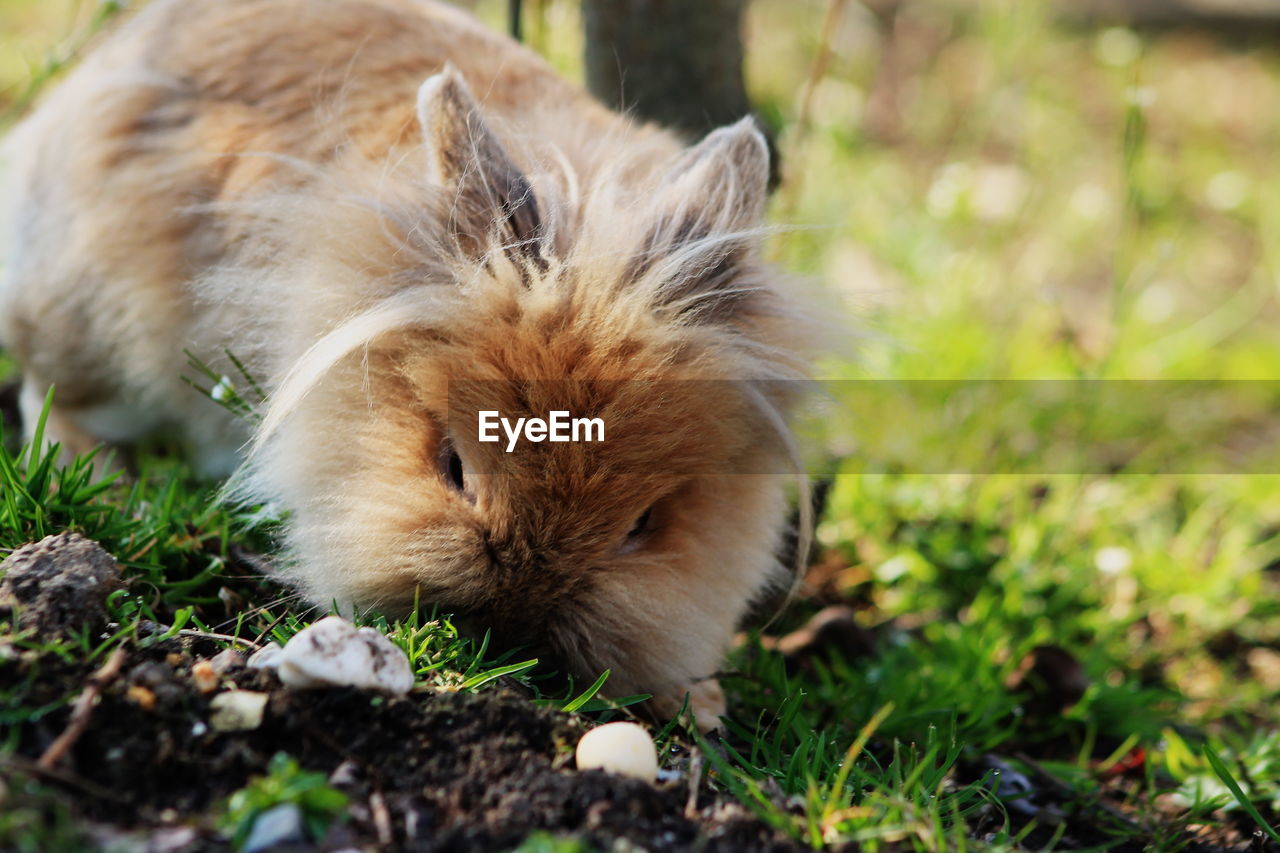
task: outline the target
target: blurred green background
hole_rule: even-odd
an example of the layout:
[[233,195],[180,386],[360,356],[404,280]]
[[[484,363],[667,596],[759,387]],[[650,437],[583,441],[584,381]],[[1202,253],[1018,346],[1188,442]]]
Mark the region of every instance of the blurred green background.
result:
[[[804,274],[858,331],[852,342],[846,323],[834,323],[833,336],[851,343],[849,354],[828,364],[827,376],[942,378],[1029,378],[1095,376],[1114,378],[1275,378],[1280,372],[1274,252],[1280,197],[1275,191],[1280,123],[1280,36],[1232,39],[1192,28],[1147,37],[1121,26],[1087,27],[1061,21],[1048,4],[1021,0],[904,3],[888,22],[857,2],[846,2],[832,27],[824,0],[757,0],[749,5],[746,33],[748,87],[760,111],[781,127],[786,182],[775,200],[774,221],[804,227],[778,239],[775,252],[790,270]],[[85,0],[0,0],[0,108],[10,117],[29,80],[71,57],[105,5]],[[572,77],[580,77],[578,10],[571,0],[526,0],[527,40]],[[505,28],[505,1],[469,3],[494,26]]]

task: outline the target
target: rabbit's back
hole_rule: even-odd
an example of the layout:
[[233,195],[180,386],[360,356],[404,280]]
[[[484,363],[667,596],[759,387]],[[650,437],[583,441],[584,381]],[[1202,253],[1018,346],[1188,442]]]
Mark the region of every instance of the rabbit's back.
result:
[[414,94],[423,80],[450,62],[467,78],[499,134],[514,138],[513,158],[522,160],[520,139],[548,139],[581,170],[609,159],[600,139],[629,133],[644,136],[559,77],[540,58],[445,5],[413,0],[157,0],[110,33],[7,139],[9,205],[5,280],[0,286],[0,340],[17,355],[33,390],[57,385],[57,402],[73,433],[61,437],[77,451],[100,441],[127,442],[166,423],[178,426],[219,470],[231,464],[244,433],[181,383],[184,349],[214,360],[225,348],[252,362],[262,323],[233,300],[201,301],[194,285],[208,270],[246,252],[271,261],[272,251],[243,203],[262,193],[306,193],[309,182],[333,178],[346,160],[393,163],[420,147],[421,133],[414,116]]

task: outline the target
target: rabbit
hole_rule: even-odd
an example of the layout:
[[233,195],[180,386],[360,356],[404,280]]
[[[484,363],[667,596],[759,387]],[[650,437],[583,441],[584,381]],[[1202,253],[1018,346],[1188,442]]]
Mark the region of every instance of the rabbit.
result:
[[[749,118],[711,132],[695,145],[602,107],[532,52],[453,7],[425,0],[155,0],[110,31],[5,140],[5,274],[0,286],[0,341],[20,363],[24,422],[34,424],[50,386],[56,389],[45,432],[69,453],[130,445],[161,430],[182,437],[202,471],[230,478],[231,495],[284,508],[279,574],[315,604],[402,614],[430,602],[511,642],[547,649],[580,678],[611,670],[606,694],[650,693],[653,713],[672,716],[686,701],[699,727],[714,728],[726,707],[715,674],[745,611],[788,574],[778,557],[799,459],[788,423],[797,402],[793,381],[809,375],[809,320],[786,279],[760,256],[770,159],[764,138]],[[508,445],[479,441],[475,424],[481,408],[515,418],[565,411],[601,418],[605,441]],[[236,378],[228,352],[259,380],[266,395],[254,419],[238,418],[188,387],[184,350]]]

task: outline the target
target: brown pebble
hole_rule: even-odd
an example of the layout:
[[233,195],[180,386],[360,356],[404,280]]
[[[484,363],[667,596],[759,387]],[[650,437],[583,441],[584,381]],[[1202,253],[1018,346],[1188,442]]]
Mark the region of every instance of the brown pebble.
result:
[[165,658],[166,663],[172,667],[177,667],[181,665],[184,659],[182,654],[174,652],[167,654]]
[[127,691],[127,698],[132,702],[140,707],[143,711],[149,711],[153,710],[156,704],[156,697],[154,692],[148,688],[140,685],[130,685]]
[[219,676],[210,660],[199,660],[191,667],[191,674],[197,690],[203,694],[211,693],[219,687]]

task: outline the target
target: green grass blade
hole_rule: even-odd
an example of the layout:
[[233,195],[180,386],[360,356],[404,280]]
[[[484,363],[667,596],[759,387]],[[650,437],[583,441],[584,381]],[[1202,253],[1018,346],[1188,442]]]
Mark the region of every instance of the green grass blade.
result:
[[598,693],[611,674],[611,670],[606,669],[589,688],[576,698],[568,702],[563,706],[562,710],[568,713],[573,713],[579,710]]
[[527,661],[500,667],[477,674],[465,680],[461,686],[463,690],[475,690],[484,685],[501,677],[513,675],[529,670],[538,664],[538,659],[532,659]]
[[1245,794],[1234,778],[1223,760],[1213,751],[1209,745],[1205,744],[1202,749],[1203,753],[1217,776],[1231,792],[1241,806],[1262,829],[1276,842],[1280,844],[1280,832],[1265,821],[1253,803]]

